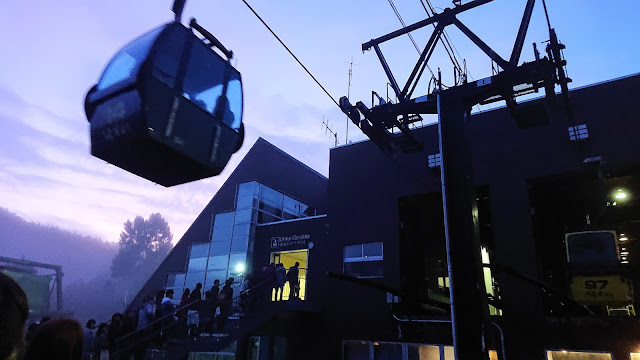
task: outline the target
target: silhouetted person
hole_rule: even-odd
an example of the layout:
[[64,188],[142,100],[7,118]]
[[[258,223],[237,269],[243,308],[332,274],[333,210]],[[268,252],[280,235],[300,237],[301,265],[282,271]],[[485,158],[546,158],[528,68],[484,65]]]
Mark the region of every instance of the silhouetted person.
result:
[[284,286],[287,280],[286,271],[282,263],[278,263],[276,266],[275,273],[275,301],[279,301],[283,300],[284,292]]
[[300,285],[299,282],[299,262],[295,262],[294,266],[290,267],[287,273],[287,281],[289,282],[290,292],[290,298],[298,298],[299,296]]
[[4,274],[0,273],[0,360],[14,360],[19,358],[22,351],[23,331],[29,312],[27,299],[25,294],[21,287],[12,279]]
[[95,341],[96,319],[91,319],[87,321],[87,322],[83,331],[84,342],[83,347],[83,359],[87,360],[90,359],[96,350]]
[[98,359],[102,360],[104,358],[108,359],[108,355],[109,341],[107,336],[108,328],[108,323],[101,323],[98,327],[95,338],[95,352],[94,359]]
[[191,303],[195,301],[203,299],[202,298],[202,293],[201,291],[202,287],[202,283],[197,283],[196,286],[191,293],[191,294],[189,297],[189,303]]
[[191,290],[187,288],[188,289],[185,289],[182,295],[180,300],[179,307],[182,307],[188,304],[191,292]]
[[47,321],[39,326],[34,336],[33,341],[27,350],[25,360],[81,360],[83,348],[83,330],[81,325],[77,321],[69,319],[57,319]]
[[108,327],[107,334],[108,341],[109,343],[109,347],[110,357],[114,359],[114,354],[118,349],[116,340],[124,335],[123,330],[123,317],[121,313],[116,313],[112,315],[111,322]]
[[209,308],[210,313],[210,317],[205,328],[207,329],[205,330],[211,332],[213,328],[214,320],[216,313],[218,307],[220,302],[218,298],[220,291],[220,279],[215,279],[212,287],[207,293],[208,295],[207,300],[207,304]]
[[233,290],[231,286],[235,280],[232,278],[228,278],[225,282],[224,286],[220,292],[218,298],[220,301],[220,314],[218,317],[218,330],[222,331],[227,319],[230,314],[232,306],[233,294]]

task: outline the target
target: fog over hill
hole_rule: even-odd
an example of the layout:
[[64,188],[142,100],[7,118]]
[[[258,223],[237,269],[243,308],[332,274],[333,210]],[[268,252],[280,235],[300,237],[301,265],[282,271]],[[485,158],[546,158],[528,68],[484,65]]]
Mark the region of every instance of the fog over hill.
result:
[[118,244],[104,242],[97,238],[87,236],[53,227],[30,222],[3,208],[0,208],[0,256],[15,258],[58,265],[62,265],[63,275],[64,311],[72,312],[77,319],[83,322],[90,318],[95,318],[99,321],[105,321],[115,312],[122,311],[124,307],[124,299],[127,289],[122,289],[122,285],[110,279],[110,268],[112,260],[118,249]]
[[104,242],[97,238],[87,236],[53,227],[30,222],[4,208],[0,208],[0,256],[29,260],[57,265],[61,265],[64,273],[63,284],[69,284],[78,280],[88,280],[99,274],[109,274],[111,262],[118,249],[117,244]]

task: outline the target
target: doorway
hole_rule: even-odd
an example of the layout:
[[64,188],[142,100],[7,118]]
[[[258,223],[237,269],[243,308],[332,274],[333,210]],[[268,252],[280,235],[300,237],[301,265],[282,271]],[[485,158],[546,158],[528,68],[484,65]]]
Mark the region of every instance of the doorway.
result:
[[[275,252],[271,252],[271,262],[277,264],[281,262],[287,271],[298,262],[299,264],[299,298],[304,301],[306,294],[306,279],[308,264],[308,249],[298,250]],[[291,296],[291,284],[287,281],[284,286],[282,298],[284,300],[289,300]],[[275,291],[272,295],[272,301],[275,301]]]

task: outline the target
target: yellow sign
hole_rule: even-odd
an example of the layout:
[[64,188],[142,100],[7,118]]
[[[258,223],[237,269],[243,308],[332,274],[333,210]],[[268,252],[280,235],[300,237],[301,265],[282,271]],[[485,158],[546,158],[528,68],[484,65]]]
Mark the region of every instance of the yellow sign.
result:
[[573,299],[578,302],[589,305],[598,305],[621,306],[628,305],[631,299],[628,295],[632,293],[632,285],[623,280],[620,276],[576,276],[572,278],[571,291]]

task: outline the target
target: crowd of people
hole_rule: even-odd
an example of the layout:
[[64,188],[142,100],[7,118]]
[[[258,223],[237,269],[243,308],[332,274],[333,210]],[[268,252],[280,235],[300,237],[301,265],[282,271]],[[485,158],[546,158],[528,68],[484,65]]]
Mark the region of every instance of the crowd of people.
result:
[[[84,327],[74,319],[52,319],[44,316],[40,321],[29,324],[25,334],[25,327],[29,314],[28,301],[24,292],[16,282],[0,272],[0,325],[0,360],[29,360],[52,359],[68,360],[143,359],[148,348],[162,347],[172,335],[196,335],[203,332],[223,331],[230,315],[236,312],[243,313],[254,311],[260,302],[275,300],[282,301],[284,296],[284,286],[288,281],[290,289],[289,299],[299,298],[300,294],[299,262],[287,270],[280,264],[272,263],[259,271],[247,274],[237,287],[240,296],[234,297],[234,278],[226,279],[221,289],[221,282],[216,279],[211,288],[203,293],[202,284],[198,283],[193,289],[185,289],[179,301],[174,300],[174,290],[159,291],[156,297],[147,296],[138,308],[114,314],[108,322],[99,323],[94,319],[88,320]],[[200,324],[200,318],[209,319]]]

